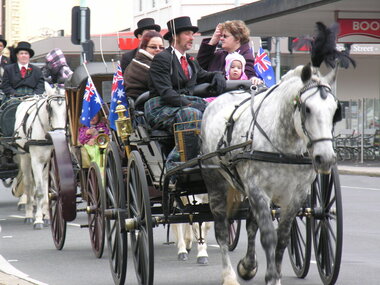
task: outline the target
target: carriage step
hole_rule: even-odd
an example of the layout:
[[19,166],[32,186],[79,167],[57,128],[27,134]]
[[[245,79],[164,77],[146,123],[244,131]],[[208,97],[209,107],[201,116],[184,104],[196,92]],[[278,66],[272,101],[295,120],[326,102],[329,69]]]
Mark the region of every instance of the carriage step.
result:
[[87,224],[82,224],[84,225],[80,225],[80,228],[89,228],[89,225]]

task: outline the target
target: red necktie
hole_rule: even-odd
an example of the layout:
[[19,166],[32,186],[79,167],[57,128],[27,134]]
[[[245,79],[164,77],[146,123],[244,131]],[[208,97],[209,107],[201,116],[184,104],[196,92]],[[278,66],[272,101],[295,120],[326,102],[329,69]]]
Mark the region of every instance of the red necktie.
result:
[[22,79],[23,77],[24,79],[26,74],[26,70],[25,66],[23,66],[20,71]]
[[188,80],[190,78],[189,73],[188,67],[188,63],[184,55],[183,57],[182,55],[181,60],[181,65],[184,72]]

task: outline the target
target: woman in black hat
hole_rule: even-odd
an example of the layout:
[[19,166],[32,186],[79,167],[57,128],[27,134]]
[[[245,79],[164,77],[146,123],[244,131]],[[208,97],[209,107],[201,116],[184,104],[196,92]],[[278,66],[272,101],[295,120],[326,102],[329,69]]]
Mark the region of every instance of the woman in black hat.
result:
[[9,64],[9,58],[3,55],[3,51],[7,45],[7,41],[4,39],[3,35],[0,35],[0,66],[3,67],[8,64]]
[[17,62],[9,65],[5,66],[3,80],[1,88],[7,97],[14,96],[21,96],[33,94],[41,94],[45,92],[44,81],[41,70],[37,66],[30,64],[30,58],[33,58],[34,52],[31,48],[30,43],[21,41],[18,44],[14,50],[17,58]]
[[[141,40],[142,37],[146,32],[151,31],[155,31],[159,32],[161,31],[161,27],[159,25],[155,24],[155,22],[153,18],[144,18],[137,22],[137,28],[134,32],[135,37]],[[135,56],[139,48],[136,48],[136,49],[128,51],[123,54],[120,63],[123,75],[125,70]]]

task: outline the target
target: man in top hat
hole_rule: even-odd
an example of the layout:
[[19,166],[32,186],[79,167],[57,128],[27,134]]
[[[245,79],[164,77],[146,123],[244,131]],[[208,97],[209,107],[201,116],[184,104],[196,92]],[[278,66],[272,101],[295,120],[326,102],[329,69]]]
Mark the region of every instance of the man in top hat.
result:
[[3,35],[0,35],[0,66],[3,67],[8,64],[9,64],[9,58],[3,55],[3,51],[7,45],[7,41],[4,39]]
[[[135,37],[141,40],[142,36],[147,32],[153,30],[159,32],[161,31],[161,27],[159,25],[155,24],[155,22],[153,18],[144,18],[137,22],[137,28],[134,32]],[[139,48],[138,48],[125,52],[122,56],[120,64],[122,71],[123,75],[126,68],[130,63],[135,56]]]
[[18,96],[18,97],[30,94],[40,94],[44,93],[45,89],[44,84],[44,80],[42,74],[41,69],[34,65],[30,64],[30,58],[33,58],[34,52],[31,48],[31,44],[23,41],[18,43],[18,44],[14,50],[17,58],[17,62],[9,65],[5,66],[4,71],[2,86],[3,91],[7,97],[14,96]]
[[[145,105],[145,115],[150,125],[154,128],[172,131],[173,124],[183,122],[195,120],[201,120],[203,112],[206,107],[206,102],[200,97],[192,96],[194,88],[197,84],[206,83],[211,83],[218,95],[224,90],[226,83],[224,76],[221,72],[208,72],[201,68],[198,62],[185,52],[192,48],[194,37],[194,33],[198,31],[198,27],[192,25],[189,17],[185,16],[170,20],[167,24],[168,28],[168,32],[164,35],[164,39],[169,40],[170,47],[158,54],[154,57],[149,71],[150,99]],[[176,165],[179,160],[179,153],[175,147],[168,156],[166,167],[170,168]],[[211,94],[204,94],[206,98]]]

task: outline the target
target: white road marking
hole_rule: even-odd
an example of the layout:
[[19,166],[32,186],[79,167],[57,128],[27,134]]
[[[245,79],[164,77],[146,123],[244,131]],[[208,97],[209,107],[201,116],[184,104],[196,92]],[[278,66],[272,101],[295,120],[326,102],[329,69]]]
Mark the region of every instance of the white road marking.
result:
[[376,191],[380,191],[380,188],[369,188],[363,187],[347,186],[340,186],[343,188],[348,188],[358,190],[365,190]]
[[2,236],[3,239],[12,238],[14,237],[12,236]]
[[1,271],[5,273],[22,279],[33,283],[39,285],[48,285],[48,284],[29,278],[28,275],[20,271],[13,266],[1,255],[0,256],[0,265]]

